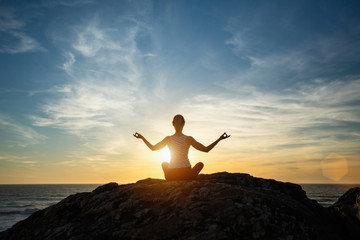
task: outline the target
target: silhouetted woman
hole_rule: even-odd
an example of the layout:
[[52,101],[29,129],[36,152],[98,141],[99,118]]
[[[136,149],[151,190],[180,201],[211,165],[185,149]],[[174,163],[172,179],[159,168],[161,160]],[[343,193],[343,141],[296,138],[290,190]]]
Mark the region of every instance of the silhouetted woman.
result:
[[164,172],[165,178],[168,180],[191,180],[196,178],[202,169],[204,165],[202,162],[197,163],[192,169],[188,157],[188,153],[190,146],[192,146],[199,151],[208,152],[215,147],[218,142],[229,137],[226,133],[222,134],[219,138],[207,147],[196,141],[193,137],[184,135],[182,132],[185,122],[183,115],[176,115],[173,119],[172,123],[175,129],[175,135],[165,137],[164,139],[155,145],[153,145],[146,140],[142,135],[136,132],[134,135],[134,137],[142,139],[144,142],[152,151],[161,149],[166,146],[169,148],[171,155],[170,163],[166,162],[162,162],[162,168]]

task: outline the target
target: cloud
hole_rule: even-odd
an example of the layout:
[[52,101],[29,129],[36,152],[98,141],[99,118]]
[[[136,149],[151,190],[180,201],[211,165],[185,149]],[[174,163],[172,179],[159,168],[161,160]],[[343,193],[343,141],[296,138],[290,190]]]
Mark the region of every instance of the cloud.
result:
[[132,105],[135,100],[131,93],[127,91],[127,85],[125,84],[118,83],[115,89],[113,83],[103,80],[99,84],[96,79],[88,79],[68,87],[69,92],[64,92],[61,98],[42,106],[42,110],[48,116],[43,118],[40,117],[34,118],[36,126],[52,126],[65,129],[73,133],[81,135],[81,132],[94,128],[110,127],[122,121],[128,121],[128,114],[132,112]]
[[71,7],[79,5],[91,4],[95,2],[94,0],[75,0],[77,1],[71,0],[45,0],[47,1],[43,1],[44,6],[52,8],[55,7],[60,6]]
[[79,52],[83,55],[87,57],[92,57],[96,55],[98,51],[104,49],[108,49],[113,51],[117,51],[122,50],[122,47],[117,43],[113,41],[108,37],[107,37],[105,32],[98,27],[98,21],[95,17],[85,29],[81,28],[76,30],[77,37],[76,41],[73,45],[73,48]]
[[262,149],[267,152],[292,149],[311,149],[316,152],[329,151],[335,148],[340,151],[358,153],[357,141],[360,136],[360,109],[359,104],[350,104],[360,102],[358,91],[360,87],[360,77],[355,77],[346,81],[341,81],[310,83],[304,83],[298,88],[281,95],[252,88],[233,94],[213,94],[197,95],[182,102],[181,112],[185,113],[192,126],[191,132],[197,132],[200,136],[209,132],[218,132],[227,131],[233,136],[234,146],[244,146],[255,149]]
[[149,57],[138,49],[136,40],[138,33],[146,34],[147,29],[138,22],[127,19],[119,19],[119,29],[111,29],[102,25],[99,19],[95,17],[82,25],[74,27],[73,36],[69,37],[69,41],[64,50],[65,63],[60,66],[70,77],[68,83],[54,88],[67,90],[51,96],[50,100],[40,106],[41,114],[31,116],[34,125],[41,127],[52,127],[60,129],[79,137],[84,141],[84,145],[87,149],[86,153],[75,153],[84,159],[88,159],[85,155],[101,156],[105,154],[116,154],[123,153],[124,139],[124,132],[128,130],[128,125],[136,121],[135,111],[140,108],[148,96],[140,94],[145,90],[142,86],[144,80],[142,71],[143,59]]
[[[259,139],[257,134],[260,134],[262,145],[270,149],[283,151],[289,149],[306,149],[314,154],[329,151],[333,148],[345,152],[358,153],[356,142],[359,138],[360,98],[358,92],[360,88],[360,81],[359,76],[349,70],[349,66],[359,61],[359,55],[351,52],[359,52],[360,48],[351,40],[336,34],[324,36],[296,47],[273,52],[269,51],[251,51],[250,45],[246,45],[246,35],[242,35],[241,41],[237,40],[240,33],[235,31],[232,38],[225,43],[230,44],[235,54],[242,58],[246,56],[250,63],[248,68],[242,69],[229,80],[215,83],[215,84],[238,96],[231,101],[240,103],[233,106],[233,112],[226,107],[222,111],[225,115],[229,111],[229,117],[234,116],[234,112],[238,112],[242,114],[239,120],[239,134],[244,134],[251,139]],[[218,99],[219,103],[225,101]],[[222,109],[219,105],[216,109]],[[251,143],[256,145],[256,141]]]
[[225,41],[225,44],[232,46],[232,50],[237,54],[241,54],[244,50],[247,50],[246,44],[242,37],[242,33],[241,35],[239,32],[235,32],[232,37],[229,39]]
[[10,31],[6,33],[15,38],[15,45],[13,42],[9,44],[3,44],[2,48],[1,46],[0,48],[0,52],[5,53],[15,54],[19,53],[28,52],[41,51],[45,51],[45,50],[36,40],[29,36],[21,32],[11,31]]
[[46,51],[35,39],[31,37],[24,33],[23,28],[25,27],[25,23],[17,19],[14,15],[13,11],[8,9],[2,8],[0,10],[0,34],[1,38],[0,43],[0,53],[5,53],[14,54],[26,52],[42,51]]
[[28,159],[31,157],[27,156],[12,155],[1,153],[0,154],[0,164],[7,165],[10,163],[11,165],[15,165],[27,168],[31,168],[35,167],[38,163],[38,161],[30,160]]
[[34,144],[39,144],[44,142],[47,138],[47,137],[40,134],[35,131],[31,128],[14,122],[14,120],[3,114],[0,114],[0,127],[1,129],[2,127],[4,136],[8,134],[7,138],[4,138],[5,144],[10,145],[15,145],[23,147]]
[[23,159],[27,159],[30,157],[26,156],[10,155],[0,155],[0,161],[5,161],[16,162],[27,161],[25,160]]
[[24,25],[24,23],[15,18],[12,10],[2,8],[0,11],[0,31],[5,31],[14,30],[22,28]]
[[65,86],[55,86],[51,88],[42,90],[34,90],[30,91],[18,90],[5,90],[5,92],[24,92],[28,94],[29,96],[33,96],[37,94],[46,93],[50,94],[63,93],[69,93],[71,92],[71,88],[69,86],[63,85]]
[[[241,21],[230,22],[226,29],[232,36],[224,42],[239,59],[248,61],[240,69],[238,73],[234,75],[228,81],[218,82],[219,86],[223,86],[230,90],[231,89],[239,90],[244,86],[254,86],[259,90],[275,92],[281,92],[292,88],[296,88],[303,82],[311,82],[317,79],[326,79],[327,82],[336,81],[341,77],[347,78],[349,76],[358,74],[357,67],[360,60],[360,46],[356,37],[359,32],[355,27],[350,33],[345,34],[343,29],[329,32],[324,31],[315,35],[311,32],[308,34],[314,37],[304,37],[296,41],[287,40],[286,32],[283,40],[274,42],[273,40],[264,41],[264,37],[259,30],[259,26],[255,24],[254,29],[250,26],[241,26]],[[275,29],[274,32],[281,30]]]
[[72,69],[73,71],[72,67],[74,64],[76,60],[74,54],[70,52],[65,52],[64,54],[67,59],[68,60],[64,63],[63,64],[60,68],[64,70],[67,74],[71,76],[72,74]]

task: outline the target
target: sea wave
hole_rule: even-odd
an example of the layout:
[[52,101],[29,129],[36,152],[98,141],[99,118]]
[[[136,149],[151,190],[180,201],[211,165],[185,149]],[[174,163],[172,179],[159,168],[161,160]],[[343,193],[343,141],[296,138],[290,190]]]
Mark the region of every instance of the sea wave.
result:
[[14,209],[10,209],[6,210],[7,209],[1,210],[0,211],[0,215],[12,215],[16,214],[25,215],[30,215],[35,212],[41,210],[40,208],[27,208],[25,209],[17,209],[19,210]]
[[35,212],[57,203],[58,202],[71,194],[79,192],[88,192],[93,190],[100,185],[96,184],[55,184],[57,185],[48,184],[40,185],[0,185],[0,232],[9,228],[19,221],[23,220]]

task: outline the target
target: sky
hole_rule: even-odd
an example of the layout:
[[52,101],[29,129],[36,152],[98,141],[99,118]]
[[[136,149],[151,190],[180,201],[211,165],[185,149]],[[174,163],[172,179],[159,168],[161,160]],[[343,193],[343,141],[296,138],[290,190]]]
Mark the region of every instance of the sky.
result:
[[141,132],[153,145],[174,132],[171,122],[174,114],[182,114],[186,121],[184,132],[205,145],[209,145],[225,131],[232,137],[220,142],[209,154],[190,149],[189,157],[192,164],[201,161],[206,165],[202,172],[207,174],[222,171],[246,173],[259,177],[299,183],[360,183],[360,3],[356,1],[157,1],[66,0],[21,1],[0,0],[0,184],[55,183],[103,183],[110,182],[127,183],[146,178],[163,178],[161,163],[169,160],[168,148],[153,152],[131,134]]

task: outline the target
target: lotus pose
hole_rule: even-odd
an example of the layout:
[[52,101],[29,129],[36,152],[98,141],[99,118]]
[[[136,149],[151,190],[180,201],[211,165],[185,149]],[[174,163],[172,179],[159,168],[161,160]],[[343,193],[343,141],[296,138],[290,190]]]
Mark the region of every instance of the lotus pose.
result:
[[145,137],[140,134],[136,132],[134,135],[134,137],[142,139],[144,142],[152,151],[161,149],[166,146],[169,148],[171,155],[170,163],[166,162],[162,162],[162,167],[166,180],[191,180],[196,178],[202,169],[204,165],[201,161],[192,168],[188,158],[188,153],[190,146],[192,146],[199,151],[208,152],[215,147],[217,143],[231,136],[225,133],[221,135],[218,139],[208,146],[204,146],[204,145],[196,141],[193,137],[184,135],[182,131],[185,124],[184,116],[180,115],[176,115],[173,119],[172,123],[175,129],[175,134],[166,137],[161,141],[154,145],[147,141]]

